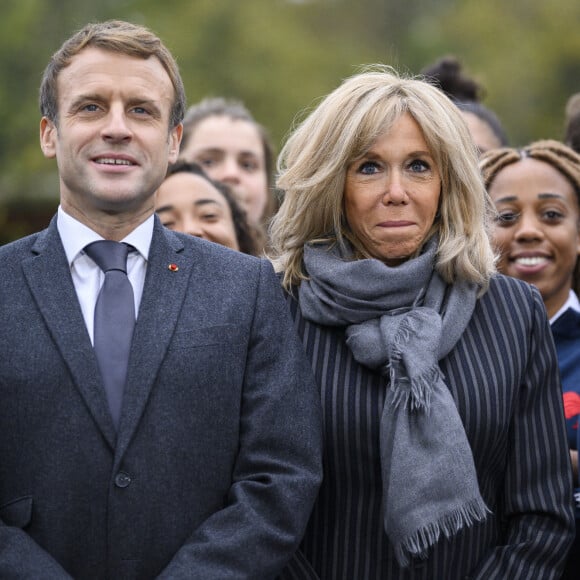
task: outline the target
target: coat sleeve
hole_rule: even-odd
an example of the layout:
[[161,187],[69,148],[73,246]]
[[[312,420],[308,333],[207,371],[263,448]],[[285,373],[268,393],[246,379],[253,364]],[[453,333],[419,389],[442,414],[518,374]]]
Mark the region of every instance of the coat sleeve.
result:
[[503,505],[498,506],[505,532],[503,542],[492,550],[470,577],[480,580],[490,580],[542,578],[546,580],[559,578],[569,548],[574,536],[574,520],[572,506],[572,490],[571,467],[567,442],[557,359],[552,337],[542,300],[538,291],[530,286],[533,297],[533,317],[529,352],[523,354],[528,356],[525,377],[519,389],[510,428],[508,457],[503,494]]
[[322,477],[322,435],[320,401],[310,366],[292,323],[279,283],[269,262],[262,260],[246,363],[240,422],[240,442],[230,490],[223,508],[211,516],[191,535],[159,577],[170,580],[197,578],[207,580],[228,578],[257,580],[276,577],[295,552],[304,532]]

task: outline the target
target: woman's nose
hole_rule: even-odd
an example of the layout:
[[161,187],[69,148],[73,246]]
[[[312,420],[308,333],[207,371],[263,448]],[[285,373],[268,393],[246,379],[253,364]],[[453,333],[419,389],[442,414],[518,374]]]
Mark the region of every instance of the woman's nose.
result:
[[408,202],[408,197],[403,179],[399,172],[393,170],[386,178],[385,189],[383,195],[383,200],[385,204],[402,204]]
[[190,235],[197,237],[204,238],[204,231],[199,221],[193,218],[186,218],[183,224],[184,232]]
[[520,241],[526,241],[543,239],[544,233],[540,223],[536,216],[530,213],[522,213],[518,221],[518,222],[515,234],[516,239]]
[[240,167],[236,160],[227,156],[220,165],[220,166],[216,171],[216,179],[227,184],[238,184],[240,181]]

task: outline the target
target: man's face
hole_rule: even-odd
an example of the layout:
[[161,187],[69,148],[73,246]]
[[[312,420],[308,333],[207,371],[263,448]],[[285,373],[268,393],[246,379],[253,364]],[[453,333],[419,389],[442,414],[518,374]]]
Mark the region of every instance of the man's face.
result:
[[90,47],[78,54],[58,76],[58,121],[56,125],[44,117],[41,122],[41,147],[46,157],[56,157],[60,180],[61,204],[64,209],[85,223],[105,214],[124,214],[128,216],[149,215],[153,210],[153,194],[164,178],[168,164],[176,160],[181,136],[181,125],[170,130],[169,122],[174,90],[168,74],[156,58],[142,59]]

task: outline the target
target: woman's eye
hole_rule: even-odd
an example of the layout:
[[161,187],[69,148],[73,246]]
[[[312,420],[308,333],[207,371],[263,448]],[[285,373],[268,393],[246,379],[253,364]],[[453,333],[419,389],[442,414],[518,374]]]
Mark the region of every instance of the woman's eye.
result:
[[548,220],[549,221],[557,221],[563,218],[564,217],[562,213],[556,210],[548,210],[544,212],[544,218]]
[[357,172],[366,175],[371,175],[377,173],[379,169],[378,165],[376,162],[366,161],[368,162],[363,162],[359,167]]
[[414,160],[409,163],[409,169],[413,172],[421,173],[427,171],[431,168],[430,167],[428,163],[422,160],[416,159],[418,160]]
[[508,226],[513,225],[520,215],[515,212],[509,211],[503,211],[505,212],[498,213],[495,219],[496,223],[501,226]]
[[215,221],[219,218],[218,214],[213,213],[209,213],[201,216],[202,220],[209,222],[211,221]]
[[241,163],[240,164],[243,170],[244,170],[248,172],[254,172],[259,169],[259,164],[255,161],[250,160],[246,160]]

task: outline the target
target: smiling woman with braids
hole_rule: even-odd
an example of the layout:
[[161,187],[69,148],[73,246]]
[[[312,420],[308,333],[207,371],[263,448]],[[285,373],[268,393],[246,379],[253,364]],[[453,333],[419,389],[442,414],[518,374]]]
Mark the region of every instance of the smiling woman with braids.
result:
[[[567,146],[551,139],[533,143],[521,149],[504,148],[488,152],[480,161],[489,193],[498,211],[493,236],[500,255],[498,267],[501,272],[535,285],[541,293],[550,321],[558,356],[563,389],[564,407],[575,483],[578,487],[578,425],[580,417],[580,304],[577,293],[580,289],[579,255],[580,251],[580,156]],[[580,567],[580,533],[571,551],[565,578],[578,578]],[[576,507],[577,530],[580,525],[580,509]]]
[[460,112],[440,90],[423,81],[399,77],[386,67],[375,67],[348,79],[321,102],[292,133],[281,152],[279,186],[286,195],[271,227],[275,264],[285,286],[290,310],[315,372],[321,395],[325,434],[324,480],[300,550],[284,578],[318,578],[326,580],[558,579],[573,533],[572,490],[557,361],[540,292],[518,280],[496,274],[487,228],[492,212],[479,170],[476,150]]

